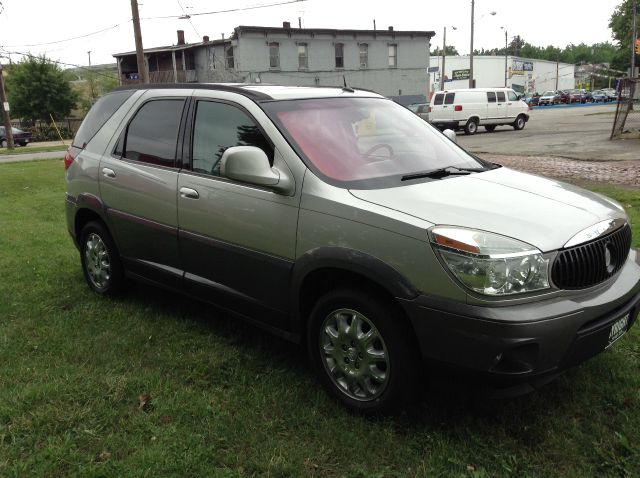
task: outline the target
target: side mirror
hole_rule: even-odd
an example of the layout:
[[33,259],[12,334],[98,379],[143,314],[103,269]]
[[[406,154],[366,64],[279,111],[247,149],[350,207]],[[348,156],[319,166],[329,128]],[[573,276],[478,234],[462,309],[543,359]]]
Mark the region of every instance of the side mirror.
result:
[[457,136],[455,132],[451,129],[445,129],[443,132],[444,135],[450,140],[455,143],[457,143]]
[[222,176],[231,179],[250,184],[268,187],[281,192],[289,192],[292,184],[291,179],[275,167],[271,167],[267,156],[263,150],[257,147],[251,146],[235,146],[225,150],[220,160],[220,172]]

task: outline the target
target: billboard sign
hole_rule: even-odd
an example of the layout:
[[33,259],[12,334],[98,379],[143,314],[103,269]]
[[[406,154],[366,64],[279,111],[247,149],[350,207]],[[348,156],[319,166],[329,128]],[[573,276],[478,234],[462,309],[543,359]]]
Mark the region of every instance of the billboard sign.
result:
[[470,69],[463,69],[461,70],[453,70],[452,73],[452,80],[468,80],[470,77]]

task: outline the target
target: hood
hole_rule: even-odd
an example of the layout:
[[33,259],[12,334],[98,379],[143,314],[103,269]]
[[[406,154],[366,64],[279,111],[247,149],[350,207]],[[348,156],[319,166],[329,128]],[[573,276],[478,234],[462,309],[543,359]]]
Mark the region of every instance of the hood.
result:
[[503,168],[464,176],[452,176],[442,179],[394,188],[371,190],[350,190],[351,194],[360,199],[414,216],[437,225],[453,225],[489,231],[517,239],[532,245],[544,252],[559,249],[578,232],[603,220],[627,217],[619,204],[605,197],[565,183]]

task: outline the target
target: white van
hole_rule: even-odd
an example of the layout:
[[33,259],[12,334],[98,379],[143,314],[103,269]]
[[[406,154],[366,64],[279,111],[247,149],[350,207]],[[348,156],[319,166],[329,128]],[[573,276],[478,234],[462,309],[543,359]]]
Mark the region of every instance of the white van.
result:
[[429,113],[430,122],[435,126],[441,129],[449,128],[454,129],[464,128],[466,134],[475,134],[480,124],[489,132],[493,132],[498,125],[509,125],[518,130],[523,129],[529,118],[528,112],[529,107],[511,88],[477,88],[475,89],[461,89],[449,91],[438,91],[433,96]]

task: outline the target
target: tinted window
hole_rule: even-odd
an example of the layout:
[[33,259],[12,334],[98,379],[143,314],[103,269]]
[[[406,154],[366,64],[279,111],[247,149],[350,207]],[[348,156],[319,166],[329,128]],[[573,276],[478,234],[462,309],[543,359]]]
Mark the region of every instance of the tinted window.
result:
[[86,145],[122,104],[133,94],[135,90],[125,90],[111,93],[104,96],[98,100],[90,110],[81,125],[73,141],[73,145],[77,147],[84,148]]
[[273,150],[264,136],[253,120],[243,111],[236,107],[223,103],[200,101],[197,106],[195,124],[193,136],[193,171],[216,175],[220,175],[220,159],[227,148],[235,146],[255,146],[260,148],[265,152],[272,163],[273,159]]
[[517,95],[512,91],[507,92],[509,101],[517,101]]
[[442,105],[443,103],[444,98],[444,94],[436,94],[435,97],[434,101],[434,105]]
[[128,159],[166,166],[174,167],[179,127],[184,101],[180,99],[173,100],[157,100],[146,103],[138,111],[128,127],[126,136],[123,156]]
[[505,93],[503,92],[497,92],[497,98],[498,102],[504,102],[505,100]]
[[489,103],[493,103],[496,102],[496,96],[495,92],[487,92],[487,99]]
[[445,99],[444,104],[448,105],[454,103],[455,95],[455,93],[448,93],[445,95]]

